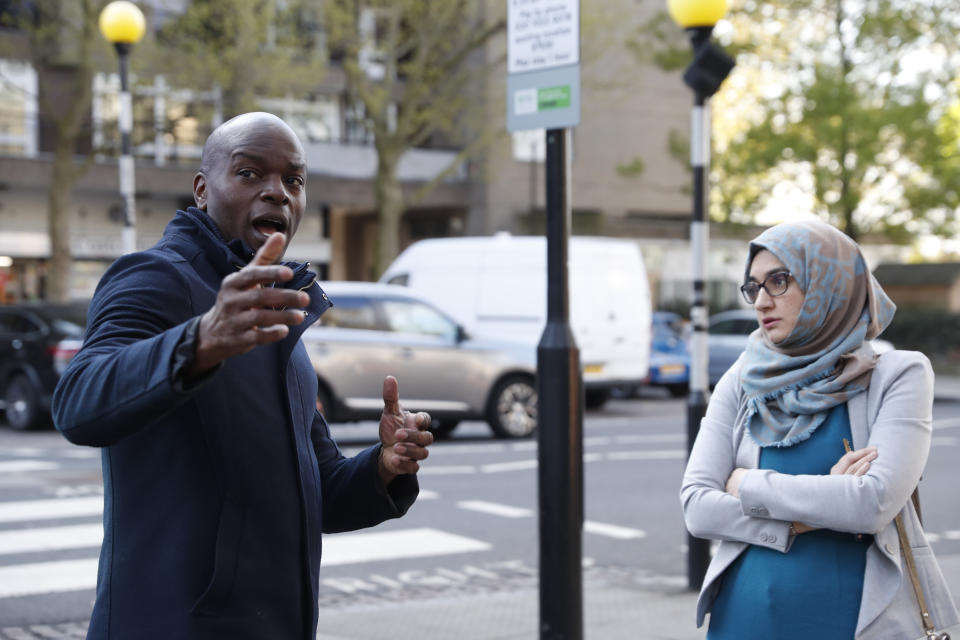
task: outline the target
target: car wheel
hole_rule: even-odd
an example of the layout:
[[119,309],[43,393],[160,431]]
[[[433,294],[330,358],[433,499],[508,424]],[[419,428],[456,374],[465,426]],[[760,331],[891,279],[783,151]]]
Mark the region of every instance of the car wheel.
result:
[[433,435],[435,440],[439,440],[447,438],[453,432],[460,422],[459,420],[451,419],[440,420],[434,419],[431,425],[428,429]]
[[36,428],[40,425],[39,404],[37,393],[27,376],[19,374],[12,377],[5,388],[4,397],[6,404],[6,422],[13,428],[19,430],[27,430]]
[[596,389],[592,390],[586,390],[585,395],[585,405],[587,409],[599,409],[603,407],[610,398],[610,391],[607,389]]
[[537,425],[537,393],[533,379],[525,376],[511,376],[500,381],[495,387],[488,403],[487,420],[494,434],[500,438],[519,438],[528,437],[535,433]]
[[333,397],[321,382],[318,386],[316,405],[318,411],[328,422],[332,422],[335,415]]

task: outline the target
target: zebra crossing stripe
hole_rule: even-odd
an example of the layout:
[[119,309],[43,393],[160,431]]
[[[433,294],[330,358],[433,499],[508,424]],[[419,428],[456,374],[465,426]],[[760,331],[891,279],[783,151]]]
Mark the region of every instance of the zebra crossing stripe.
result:
[[321,561],[322,566],[332,566],[404,558],[432,556],[489,550],[492,546],[485,542],[464,536],[430,528],[412,529],[365,533],[324,534]]
[[6,598],[93,589],[96,585],[98,560],[94,559],[71,560],[17,565],[0,567],[0,598]]
[[602,535],[619,539],[637,539],[646,537],[646,531],[606,523],[602,523],[588,520],[584,522],[584,531],[588,533]]
[[59,463],[40,460],[12,460],[0,461],[0,473],[20,473],[32,471],[43,471],[59,469],[60,465]]
[[101,514],[103,510],[103,496],[98,496],[86,497],[7,502],[0,503],[0,522],[13,522],[97,515]]
[[103,526],[99,524],[23,529],[0,531],[0,555],[93,547],[98,548],[102,542],[103,534]]

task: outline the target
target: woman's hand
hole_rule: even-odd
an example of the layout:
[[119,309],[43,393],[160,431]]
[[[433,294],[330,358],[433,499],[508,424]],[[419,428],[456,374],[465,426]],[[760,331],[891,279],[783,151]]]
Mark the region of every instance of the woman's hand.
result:
[[725,488],[726,492],[735,497],[739,497],[739,487],[747,470],[743,468],[735,468],[727,480]]
[[[876,447],[866,447],[861,449],[850,451],[841,457],[835,465],[831,468],[830,475],[849,475],[862,476],[869,470],[871,462],[877,458],[877,451]],[[800,534],[819,529],[815,527],[800,522],[793,522],[791,525],[792,533],[796,534]]]
[[862,476],[868,471],[873,460],[877,458],[878,452],[876,447],[869,446],[864,448],[847,452],[838,461],[831,469],[830,475],[847,475]]

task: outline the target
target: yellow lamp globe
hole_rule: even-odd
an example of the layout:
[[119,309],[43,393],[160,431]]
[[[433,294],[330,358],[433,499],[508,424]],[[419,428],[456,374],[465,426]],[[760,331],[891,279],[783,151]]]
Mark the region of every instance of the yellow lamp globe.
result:
[[725,14],[727,10],[727,0],[667,0],[668,11],[675,22],[683,28],[704,27],[713,27]]
[[141,40],[145,31],[145,21],[144,14],[134,3],[127,0],[115,0],[104,7],[99,16],[99,28],[104,37],[110,42],[116,44],[133,44]]

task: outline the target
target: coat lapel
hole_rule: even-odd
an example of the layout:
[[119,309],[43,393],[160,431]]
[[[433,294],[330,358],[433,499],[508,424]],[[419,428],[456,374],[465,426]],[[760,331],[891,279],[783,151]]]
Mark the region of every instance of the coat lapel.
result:
[[869,439],[869,425],[867,417],[867,392],[863,392],[855,395],[847,401],[847,406],[853,443],[852,445],[855,450],[867,446]]

